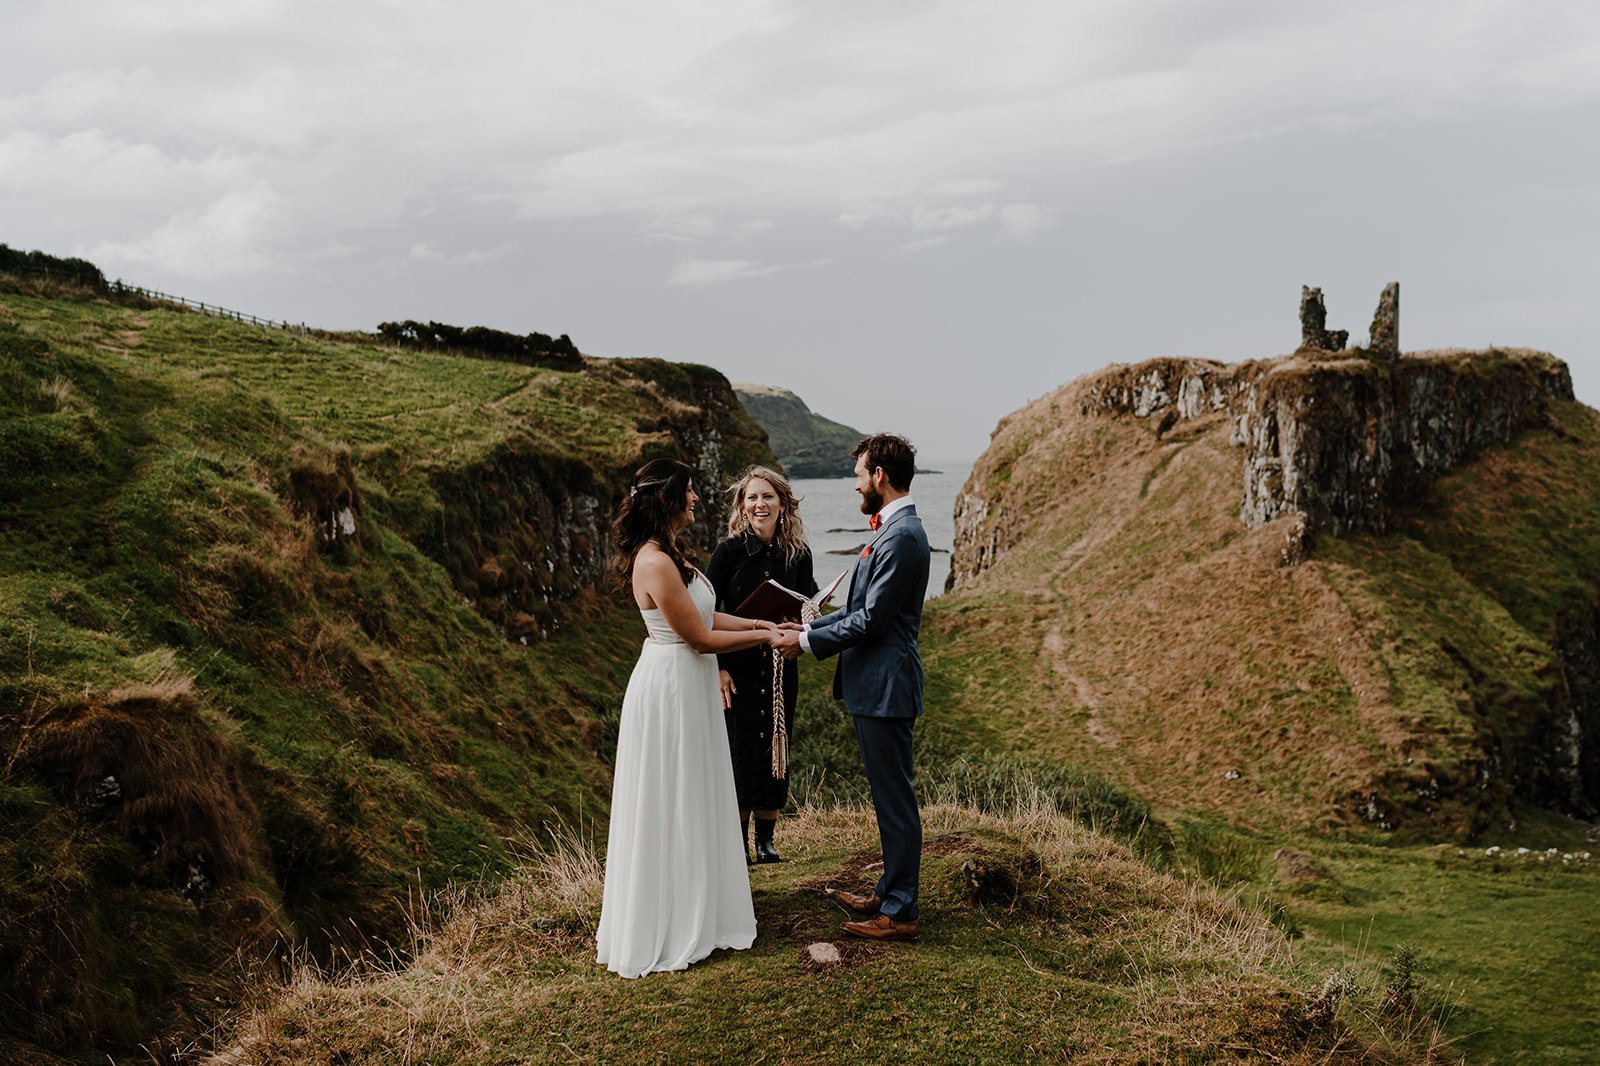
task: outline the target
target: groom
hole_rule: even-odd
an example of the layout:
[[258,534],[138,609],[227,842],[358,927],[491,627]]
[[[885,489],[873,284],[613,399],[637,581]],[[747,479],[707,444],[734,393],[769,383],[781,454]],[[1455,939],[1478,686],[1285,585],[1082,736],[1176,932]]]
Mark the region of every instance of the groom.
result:
[[840,655],[832,690],[851,713],[877,817],[884,860],[884,872],[871,893],[839,892],[836,898],[861,917],[843,925],[848,934],[875,939],[915,939],[919,931],[918,894],[922,829],[914,788],[912,757],[913,723],[923,710],[923,677],[918,648],[918,633],[929,573],[929,544],[908,491],[915,471],[915,450],[907,440],[896,435],[880,434],[863,438],[852,452],[862,512],[871,516],[873,535],[859,558],[852,578],[847,607],[804,626],[789,626],[777,647],[789,658],[807,650],[821,659]]

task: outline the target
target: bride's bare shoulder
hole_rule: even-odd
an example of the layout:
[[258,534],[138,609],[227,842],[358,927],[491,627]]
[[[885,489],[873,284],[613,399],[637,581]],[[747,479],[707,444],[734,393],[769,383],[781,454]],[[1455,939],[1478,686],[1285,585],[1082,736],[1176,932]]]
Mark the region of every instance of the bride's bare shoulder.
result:
[[649,570],[655,570],[665,566],[671,566],[672,562],[660,546],[653,542],[645,542],[638,550],[634,557],[633,568],[635,574]]
[[632,582],[636,604],[645,609],[659,606],[658,595],[666,585],[668,574],[676,574],[676,568],[672,561],[661,548],[653,543],[645,543],[635,555],[632,567]]

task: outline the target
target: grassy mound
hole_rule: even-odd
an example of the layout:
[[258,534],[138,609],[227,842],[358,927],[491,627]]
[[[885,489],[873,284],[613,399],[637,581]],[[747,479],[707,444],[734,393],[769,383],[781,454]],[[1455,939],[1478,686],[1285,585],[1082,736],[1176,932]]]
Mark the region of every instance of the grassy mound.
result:
[[604,719],[633,663],[637,616],[592,590],[608,508],[641,456],[686,453],[714,481],[722,467],[771,456],[720,374],[661,362],[588,360],[576,373],[396,349],[366,339],[303,337],[150,306],[25,295],[0,293],[0,1004],[4,1036],[73,1054],[179,1045],[230,1006],[245,963],[272,964],[282,946],[305,946],[322,957],[403,933],[405,895],[511,869],[504,838],[541,822],[603,817],[607,786]]
[[441,922],[419,915],[416,958],[403,968],[365,962],[339,974],[304,966],[231,1028],[214,1063],[498,1062],[591,1061],[957,1062],[1065,1059],[1101,1062],[1215,1062],[1252,1054],[1258,1061],[1416,1063],[1446,1059],[1425,1012],[1388,1003],[1378,968],[1329,977],[1301,970],[1286,939],[1269,922],[1215,894],[1158,873],[1124,848],[1043,806],[999,816],[942,804],[926,810],[922,936],[916,944],[877,944],[846,939],[838,928],[846,916],[826,895],[829,888],[856,888],[873,878],[877,834],[870,816],[850,808],[806,808],[783,826],[787,863],[752,869],[759,938],[748,952],[723,952],[682,972],[623,981],[595,966],[592,937],[600,896],[600,864],[590,848],[578,841],[521,871],[488,899],[456,895]]
[[[1084,412],[1103,380],[1137,379],[1137,368],[1120,368],[1073,383],[1005,418],[967,488],[985,501],[983,536],[995,565],[930,604],[923,645],[931,695],[927,731],[970,747],[970,758],[1083,767],[1131,810],[1147,804],[1162,867],[1259,902],[1321,971],[1341,970],[1352,953],[1391,956],[1415,947],[1454,1000],[1446,1027],[1467,1054],[1496,1061],[1587,1061],[1600,1051],[1600,1032],[1589,1011],[1600,954],[1588,914],[1600,872],[1593,828],[1549,809],[1582,810],[1591,799],[1554,772],[1552,756],[1573,751],[1570,725],[1594,737],[1596,604],[1600,602],[1600,415],[1579,403],[1553,402],[1549,423],[1479,453],[1396,508],[1387,535],[1316,536],[1308,554],[1292,517],[1250,531],[1240,520],[1241,458],[1223,411],[1189,419]],[[1579,762],[1580,782],[1597,783],[1594,766]]]
[[1576,692],[1577,664],[1592,653],[1600,602],[1600,414],[1575,402],[1552,401],[1553,423],[1478,454],[1400,509],[1390,535],[1319,536],[1304,562],[1293,516],[1250,530],[1240,520],[1240,458],[1224,411],[1184,420],[1082,413],[1092,377],[1044,398],[1004,419],[967,489],[985,500],[998,563],[940,600],[930,619],[930,676],[944,676],[961,717],[990,722],[1010,748],[1095,769],[1172,810],[1219,812],[1250,825],[1329,830],[1367,824],[1423,837],[1444,833],[1464,838],[1510,824],[1517,799],[1579,813],[1591,809],[1600,781],[1589,764],[1574,773],[1578,725],[1593,735],[1600,685]]

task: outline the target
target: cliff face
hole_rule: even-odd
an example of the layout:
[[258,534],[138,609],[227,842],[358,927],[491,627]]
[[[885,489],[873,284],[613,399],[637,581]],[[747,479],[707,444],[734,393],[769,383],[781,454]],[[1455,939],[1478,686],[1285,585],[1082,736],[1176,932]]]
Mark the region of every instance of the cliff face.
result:
[[1303,513],[1308,530],[1338,534],[1359,530],[1383,532],[1391,505],[1410,498],[1478,449],[1511,440],[1521,430],[1550,424],[1548,401],[1574,399],[1567,366],[1547,354],[1523,350],[1482,352],[1417,353],[1389,366],[1361,358],[1321,359],[1299,357],[1231,366],[1203,360],[1164,359],[1104,372],[1091,378],[1080,408],[1084,414],[1158,416],[1169,429],[1176,418],[1193,419],[1221,410],[1232,420],[1230,443],[1244,448],[1242,520],[1253,529],[1289,512]]
[[827,419],[812,412],[802,399],[789,390],[759,384],[735,383],[733,387],[746,408],[767,432],[771,446],[789,477],[848,477],[853,475],[853,465],[848,454],[864,434],[852,428]]
[[[1307,533],[1383,532],[1394,503],[1409,500],[1476,450],[1510,440],[1523,429],[1550,425],[1549,401],[1574,398],[1566,364],[1546,354],[1524,350],[1493,350],[1485,352],[1418,353],[1387,367],[1361,358],[1327,359],[1292,358],[1231,364],[1199,359],[1165,358],[1104,370],[1073,384],[1078,414],[1155,419],[1159,435],[1178,424],[1221,412],[1230,422],[1229,443],[1243,448],[1241,520],[1252,529],[1291,513]],[[947,590],[983,572],[1001,556],[1019,526],[994,508],[996,501],[975,476],[955,500],[956,537]]]
[[437,466],[428,477],[438,508],[413,525],[416,543],[449,571],[460,594],[510,638],[523,643],[551,633],[562,624],[561,605],[589,593],[601,592],[608,557],[607,533],[614,510],[637,466],[658,455],[680,458],[696,469],[701,503],[686,539],[702,552],[709,552],[727,527],[727,499],[721,488],[750,463],[774,461],[759,426],[745,413],[726,378],[708,367],[653,360],[591,360],[585,373],[630,401],[616,412],[636,441],[620,460],[596,463],[529,432],[515,431],[473,463]]
[[[1003,590],[1054,603],[1064,621],[1048,626],[1041,662],[1076,679],[1063,700],[1090,707],[1089,736],[1115,738],[1116,754],[1163,790],[1205,786],[1167,763],[1202,764],[1226,743],[1302,799],[1307,786],[1346,815],[1386,827],[1447,826],[1470,833],[1507,817],[1513,798],[1582,814],[1600,807],[1600,731],[1596,727],[1596,612],[1600,599],[1600,427],[1593,412],[1574,402],[1566,365],[1542,352],[1495,350],[1415,354],[1386,365],[1334,355],[1227,364],[1166,358],[1106,370],[1073,383],[1004,419],[957,502],[951,589],[997,605]],[[1101,696],[1093,675],[1103,675],[1113,694]],[[1256,725],[1237,717],[1256,705]],[[1192,747],[1170,750],[1178,734]]]

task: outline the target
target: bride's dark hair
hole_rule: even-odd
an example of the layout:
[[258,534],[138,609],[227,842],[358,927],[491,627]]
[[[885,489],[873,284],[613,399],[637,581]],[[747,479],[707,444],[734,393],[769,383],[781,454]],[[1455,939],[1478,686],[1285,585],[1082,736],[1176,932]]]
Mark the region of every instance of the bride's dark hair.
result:
[[631,589],[632,566],[637,553],[645,543],[654,540],[675,564],[687,587],[694,575],[686,552],[678,543],[671,521],[685,510],[689,486],[694,470],[678,460],[662,458],[647,463],[637,471],[612,523],[610,530],[611,557],[607,569],[612,580],[626,589]]

